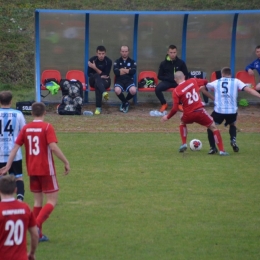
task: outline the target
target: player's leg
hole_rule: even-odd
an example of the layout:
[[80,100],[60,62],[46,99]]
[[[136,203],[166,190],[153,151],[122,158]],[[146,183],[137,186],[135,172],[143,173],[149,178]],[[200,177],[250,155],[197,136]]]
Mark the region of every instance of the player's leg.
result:
[[220,132],[216,127],[215,123],[214,122],[208,127],[213,133],[215,142],[217,145],[219,149],[219,154],[222,155],[230,155],[226,152],[225,152],[223,143],[222,138]]
[[230,142],[230,144],[232,147],[234,152],[238,152],[239,151],[239,147],[237,146],[236,139],[237,133],[237,129],[235,124],[237,119],[237,113],[235,114],[230,114],[226,115],[226,121],[225,125],[229,125]]
[[132,80],[127,83],[128,86],[126,88],[126,92],[128,93],[126,97],[127,102],[125,104],[123,110],[124,113],[127,113],[129,109],[129,102],[136,94],[137,90],[133,81]]
[[117,96],[121,101],[122,102],[120,106],[120,111],[123,112],[124,105],[127,101],[123,93],[124,89],[124,85],[123,82],[122,82],[118,80],[116,80],[116,82],[114,86],[114,91]]
[[161,104],[160,112],[162,112],[166,110],[168,106],[163,94],[163,91],[165,91],[172,87],[178,86],[177,85],[176,83],[172,83],[164,81],[161,81],[155,88],[155,93]]
[[180,135],[182,142],[182,144],[179,149],[179,153],[180,151],[181,153],[187,150],[187,136],[188,132],[186,124],[182,121],[181,122],[179,128]]
[[22,168],[22,160],[18,160],[13,162],[9,171],[9,173],[14,175],[16,179],[17,195],[17,199],[23,201],[24,199],[24,193],[25,193],[23,177]]
[[258,91],[260,94],[260,82],[256,85],[255,90]]

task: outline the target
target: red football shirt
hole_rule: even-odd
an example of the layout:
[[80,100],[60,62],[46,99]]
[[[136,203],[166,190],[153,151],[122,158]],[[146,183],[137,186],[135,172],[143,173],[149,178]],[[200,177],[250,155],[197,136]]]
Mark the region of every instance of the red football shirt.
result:
[[181,102],[183,106],[183,113],[187,114],[188,113],[192,112],[197,109],[199,109],[203,107],[202,102],[199,91],[199,86],[205,85],[207,81],[208,80],[191,78],[179,84],[172,92],[173,102],[173,106],[170,112],[167,117],[169,120],[178,110],[178,104]]
[[34,217],[28,205],[23,202],[18,201],[14,199],[10,199],[8,200],[4,200],[0,202],[0,260],[28,260],[27,251],[26,235],[28,228],[36,226],[36,222]]
[[52,153],[49,144],[54,142],[57,143],[57,138],[54,129],[52,125],[46,122],[39,120],[34,120],[34,121],[24,126],[16,140],[16,144],[21,145],[19,146],[25,145],[27,171],[29,176],[33,176],[54,175],[56,174]]

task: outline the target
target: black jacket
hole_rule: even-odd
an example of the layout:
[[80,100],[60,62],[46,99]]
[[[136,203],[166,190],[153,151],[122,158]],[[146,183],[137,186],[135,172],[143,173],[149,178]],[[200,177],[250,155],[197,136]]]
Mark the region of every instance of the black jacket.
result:
[[[130,78],[128,79],[133,79],[133,77],[136,72],[136,62],[132,59],[128,57],[127,60],[124,61],[122,57],[121,57],[114,62],[114,66],[113,70],[116,77],[117,78],[125,79]],[[120,70],[119,69],[123,68],[130,69],[129,74],[121,75],[120,74]]]
[[158,79],[162,81],[175,82],[174,79],[174,73],[177,71],[182,71],[187,79],[188,79],[188,70],[186,65],[185,62],[177,57],[176,58],[175,60],[171,60],[167,57],[169,56],[167,54],[165,60],[161,62],[159,69],[158,75]]
[[[112,65],[112,61],[113,60],[109,59],[106,55],[103,61],[98,60],[98,57],[96,56],[94,56],[89,59],[89,60],[92,64],[94,60],[95,62],[95,64],[98,69],[102,71],[101,76],[104,75],[109,76],[111,69]],[[97,73],[95,70],[89,67],[88,68],[88,77],[90,77]]]

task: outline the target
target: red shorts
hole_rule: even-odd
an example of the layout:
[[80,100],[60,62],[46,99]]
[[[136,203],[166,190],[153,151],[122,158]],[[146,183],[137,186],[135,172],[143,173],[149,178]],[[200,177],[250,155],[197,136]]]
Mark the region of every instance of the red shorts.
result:
[[57,180],[56,175],[51,175],[53,176],[47,175],[49,176],[29,176],[30,180],[30,188],[31,192],[38,193],[38,192],[49,193],[55,192],[59,190],[59,188]]
[[204,108],[200,108],[202,109],[199,109],[187,114],[183,114],[182,118],[181,116],[181,121],[186,124],[198,123],[199,124],[203,126],[208,127],[213,123],[213,119],[207,112]]

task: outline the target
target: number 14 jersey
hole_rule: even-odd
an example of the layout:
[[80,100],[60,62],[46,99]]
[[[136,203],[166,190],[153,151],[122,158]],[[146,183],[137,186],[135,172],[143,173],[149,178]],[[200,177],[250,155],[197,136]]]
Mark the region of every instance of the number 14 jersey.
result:
[[29,123],[25,126],[24,126],[17,139],[16,142],[19,146],[25,145],[27,171],[29,176],[36,176],[56,175],[55,169],[54,162],[51,150],[49,146],[50,143],[57,143],[57,138],[53,127],[50,123],[44,122],[41,120],[34,120],[33,122]]

